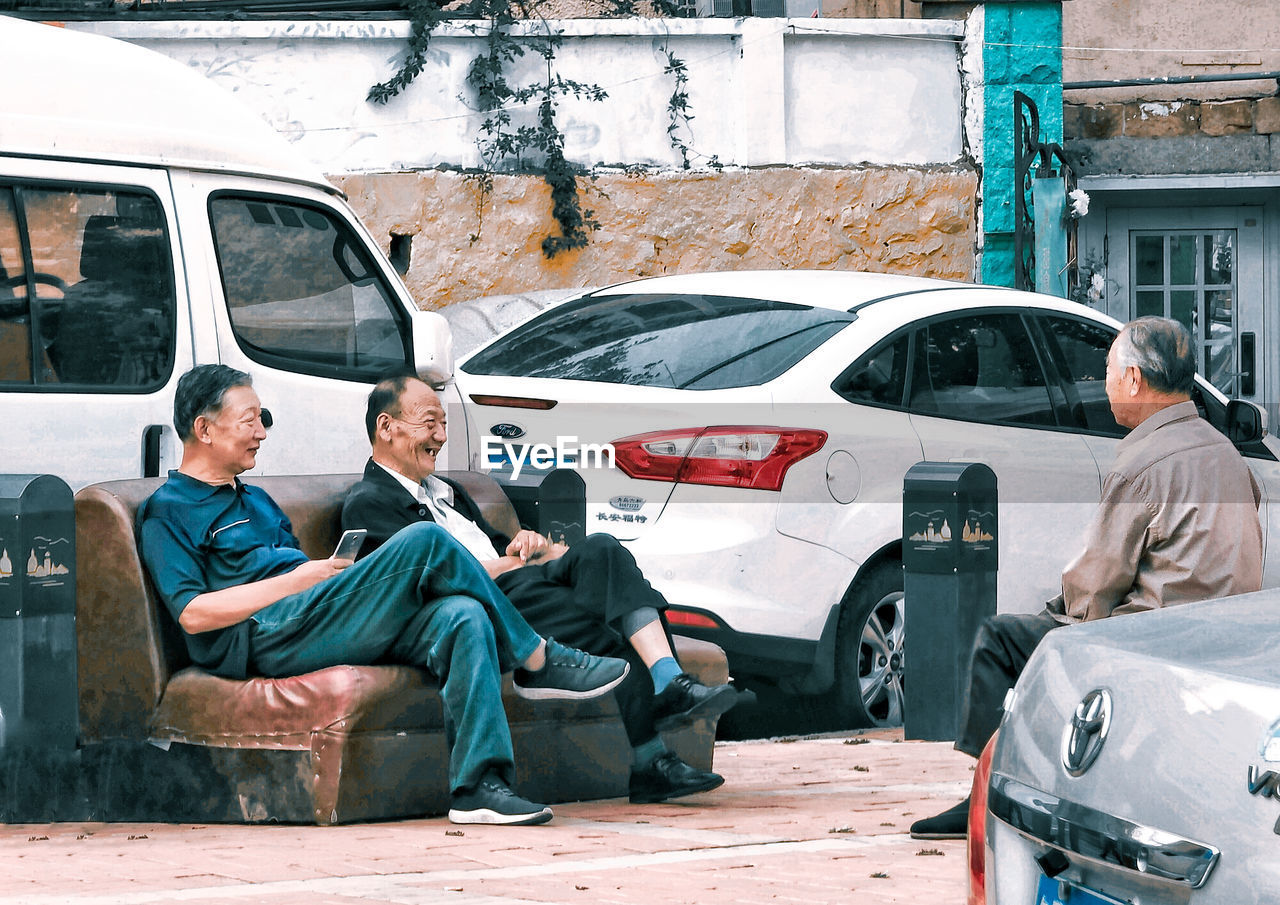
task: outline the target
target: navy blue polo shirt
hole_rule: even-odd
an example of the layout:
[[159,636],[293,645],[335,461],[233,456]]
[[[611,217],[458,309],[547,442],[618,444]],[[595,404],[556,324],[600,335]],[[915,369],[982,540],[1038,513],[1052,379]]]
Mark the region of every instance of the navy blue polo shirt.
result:
[[[290,571],[308,559],[292,532],[289,519],[265,491],[235,480],[234,485],[210,485],[172,469],[167,481],[139,507],[141,554],[155,587],[176,621],[194,596],[260,580]],[[226,628],[184,635],[193,662],[221,676],[241,678],[247,675],[249,619]]]

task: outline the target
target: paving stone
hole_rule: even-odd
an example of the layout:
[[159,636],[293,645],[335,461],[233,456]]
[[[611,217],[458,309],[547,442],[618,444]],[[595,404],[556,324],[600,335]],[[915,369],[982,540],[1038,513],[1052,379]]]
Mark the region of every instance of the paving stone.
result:
[[722,789],[676,802],[634,807],[623,799],[558,805],[552,823],[532,828],[454,827],[441,818],[336,827],[286,827],[74,824],[0,827],[0,862],[6,870],[0,905],[113,905],[262,903],[266,905],[343,905],[374,902],[462,905],[518,905],[522,903],[581,903],[585,905],[701,905],[721,901],[744,905],[963,902],[967,862],[963,842],[918,842],[904,832],[912,819],[940,810],[968,793],[972,761],[943,743],[903,742],[900,733],[881,731],[860,736],[839,734],[785,741],[719,743],[714,766],[727,778]]

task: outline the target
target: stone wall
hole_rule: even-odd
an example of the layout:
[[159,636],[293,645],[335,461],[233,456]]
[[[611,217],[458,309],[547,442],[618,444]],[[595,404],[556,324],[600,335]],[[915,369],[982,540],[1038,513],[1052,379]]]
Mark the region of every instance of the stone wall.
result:
[[1200,135],[1212,137],[1243,134],[1280,134],[1280,96],[1210,101],[1194,100],[1083,104],[1068,104],[1064,106],[1063,136],[1068,139],[1143,138],[1159,138]]
[[1068,104],[1064,109],[1064,147],[1079,175],[1228,174],[1274,172],[1280,169],[1280,96],[1224,100],[1134,101],[1120,103]]
[[967,280],[975,279],[977,174],[965,167],[833,169],[777,167],[716,173],[607,173],[582,183],[600,226],[586,248],[545,259],[539,244],[554,228],[546,185],[533,176],[497,176],[481,222],[477,221],[478,184],[457,173],[443,171],[333,176],[385,250],[393,234],[411,237],[410,265],[404,279],[421,306],[436,309],[465,299],[542,289],[604,285],[626,279],[681,271],[783,268],[860,269]]

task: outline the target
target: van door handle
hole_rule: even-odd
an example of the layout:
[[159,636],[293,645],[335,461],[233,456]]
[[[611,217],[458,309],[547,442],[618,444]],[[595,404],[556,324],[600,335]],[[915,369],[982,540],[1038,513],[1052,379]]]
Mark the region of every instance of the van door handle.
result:
[[164,430],[164,425],[152,424],[144,429],[142,438],[143,444],[143,477],[158,477],[160,472],[161,440]]
[[1240,334],[1240,395],[1247,396],[1255,396],[1256,388],[1256,337],[1254,332],[1245,332]]

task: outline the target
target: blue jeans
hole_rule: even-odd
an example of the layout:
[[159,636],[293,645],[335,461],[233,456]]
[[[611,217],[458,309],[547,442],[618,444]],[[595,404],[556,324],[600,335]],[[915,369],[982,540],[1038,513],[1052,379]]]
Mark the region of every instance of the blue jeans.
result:
[[263,676],[292,676],[335,665],[406,664],[429,671],[439,680],[447,714],[456,735],[451,754],[449,783],[452,791],[472,787],[492,768],[508,783],[514,782],[513,748],[501,697],[501,673],[527,659],[542,641],[469,553],[438,525],[423,522],[403,529],[370,556],[306,591],[285,597],[255,614],[250,633],[250,669]]

